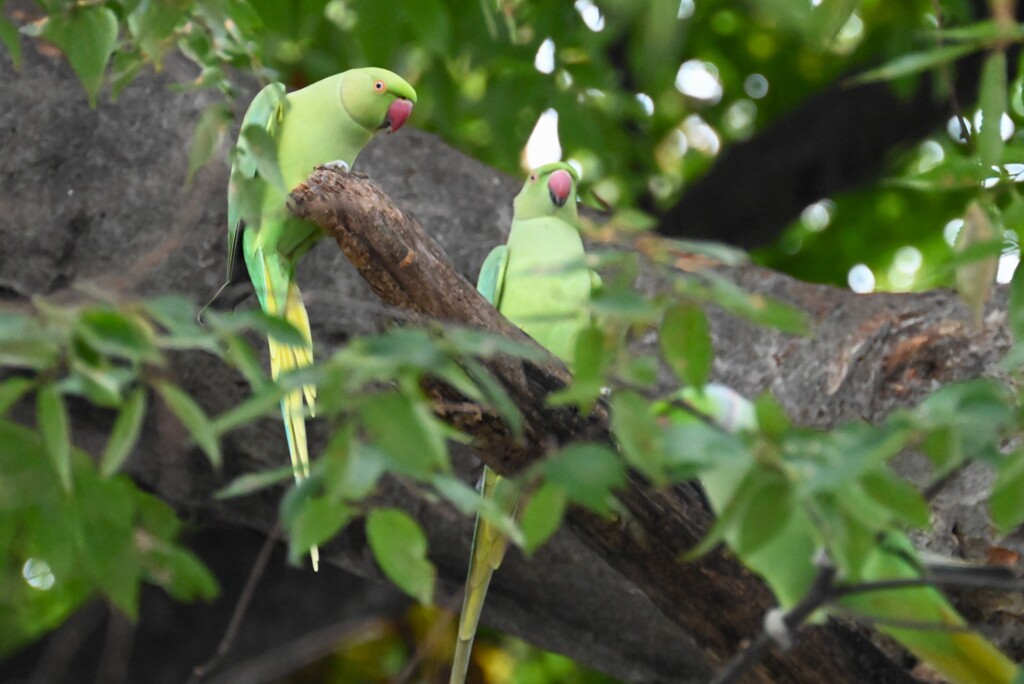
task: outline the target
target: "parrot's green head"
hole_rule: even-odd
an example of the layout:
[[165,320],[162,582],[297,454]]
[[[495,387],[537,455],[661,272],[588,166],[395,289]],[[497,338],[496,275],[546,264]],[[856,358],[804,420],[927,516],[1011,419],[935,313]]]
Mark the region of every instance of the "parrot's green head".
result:
[[575,224],[578,220],[576,187],[579,179],[576,170],[570,165],[563,162],[555,162],[538,167],[532,171],[514,202],[514,219],[521,220],[549,216],[555,216]]
[[416,92],[403,78],[388,70],[374,67],[367,67],[345,71],[340,88],[340,95],[342,106],[351,118],[361,126],[371,131],[385,130],[389,133],[399,130],[408,118],[417,99]]

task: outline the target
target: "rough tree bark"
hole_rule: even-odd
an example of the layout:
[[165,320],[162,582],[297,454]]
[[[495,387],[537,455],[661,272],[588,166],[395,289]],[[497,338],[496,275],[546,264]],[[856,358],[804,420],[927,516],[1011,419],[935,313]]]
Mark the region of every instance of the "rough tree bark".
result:
[[[14,75],[5,55],[0,57],[0,238],[0,300],[4,306],[22,306],[34,295],[71,299],[75,282],[91,282],[126,297],[178,292],[200,303],[216,288],[223,276],[225,169],[221,163],[200,173],[190,188],[182,185],[191,128],[213,94],[172,92],[165,86],[194,76],[187,66],[170,60],[160,76],[145,76],[114,102],[90,111],[70,68],[26,40],[23,71]],[[637,541],[622,534],[603,545],[607,525],[574,513],[571,527],[528,563],[513,552],[494,583],[484,621],[565,653],[631,682],[701,681],[734,643],[758,630],[757,606],[767,605],[765,591],[723,555],[671,571],[661,555],[648,566]],[[914,403],[941,383],[991,373],[1008,346],[1003,299],[996,297],[981,329],[971,329],[964,309],[950,293],[863,296],[800,282],[749,266],[725,271],[744,288],[782,298],[807,310],[815,320],[813,336],[799,339],[751,326],[712,309],[716,377],[750,395],[770,389],[801,424],[825,426],[850,418],[878,419],[894,406]],[[279,491],[227,503],[212,501],[210,493],[237,474],[284,463],[280,425],[269,420],[234,433],[225,441],[225,472],[215,476],[168,411],[157,404],[146,418],[143,441],[126,464],[133,476],[196,524],[195,546],[218,567],[227,595],[212,606],[175,608],[148,591],[134,641],[127,681],[183,681],[183,675],[215,647],[215,638],[193,624],[225,624],[240,577],[253,553],[226,554],[223,534],[240,541],[273,528]],[[472,279],[488,248],[503,240],[519,181],[495,172],[423,133],[403,130],[368,147],[357,167],[379,181],[397,206],[424,226],[461,272]],[[383,583],[368,591],[356,576],[380,579],[356,525],[323,550],[329,571],[274,573],[260,589],[261,598],[286,596],[287,611],[272,601],[247,624],[233,661],[218,681],[245,681],[245,662],[259,655],[296,657],[289,647],[337,616],[387,614],[402,603]],[[379,301],[336,250],[324,245],[305,258],[298,278],[307,296],[318,353],[326,353],[354,335],[374,329]],[[760,680],[814,681],[816,669],[847,663],[872,681],[907,681],[904,674],[853,631],[830,625],[807,643],[834,649],[836,662],[814,647],[772,661]],[[441,577],[440,603],[454,606],[461,584],[472,522],[393,484],[385,494],[417,515],[427,529]],[[707,518],[692,488],[657,497],[636,487],[627,494],[641,524],[659,543],[684,545],[702,530]],[[220,413],[245,396],[242,378],[198,352],[175,359],[176,378],[210,413]],[[956,552],[985,546],[983,518],[953,486],[938,519],[934,545]],[[74,632],[75,625],[1,666],[4,681],[23,681],[56,658],[72,664],[66,644],[92,636],[101,619]],[[73,405],[74,441],[95,454],[101,450],[113,416],[84,405]],[[338,595],[363,595],[361,604],[338,602]],[[168,629],[169,619],[175,647],[154,635]],[[457,455],[468,474],[476,467],[468,454]],[[312,448],[322,445],[323,432],[313,425]],[[64,681],[76,681],[88,671],[71,668]],[[697,576],[707,571],[722,578],[722,586]],[[738,608],[729,590],[752,605]],[[974,537],[954,537],[953,529],[973,531]],[[964,485],[969,496],[977,496],[978,487]],[[636,588],[649,591],[657,606]]]

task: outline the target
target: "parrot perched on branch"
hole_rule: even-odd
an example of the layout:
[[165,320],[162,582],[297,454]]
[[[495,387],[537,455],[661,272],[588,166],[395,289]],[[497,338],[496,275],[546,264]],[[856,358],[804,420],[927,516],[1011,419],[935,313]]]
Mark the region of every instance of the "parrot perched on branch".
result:
[[[982,635],[972,630],[964,619],[935,586],[919,586],[859,591],[845,595],[816,615],[819,620],[828,612],[846,612],[866,619],[882,632],[889,635],[954,684],[1014,684],[1019,676],[1018,667]],[[852,544],[851,538],[826,538],[807,506],[799,505],[769,540],[744,554],[737,525],[725,532],[724,539],[746,566],[761,576],[773,590],[783,612],[791,609],[804,598],[819,572],[814,557],[822,547],[832,557],[842,553],[840,544]],[[837,587],[926,578],[928,573],[908,537],[898,530],[860,530],[860,541],[867,546],[860,562],[841,576]],[[727,386],[711,383],[701,391],[685,388],[680,397],[731,431],[752,430],[758,426],[753,404]],[[700,482],[717,516],[726,510],[748,473],[748,468],[738,467],[734,459],[718,459],[715,464],[700,473]],[[677,408],[668,406],[665,412],[675,423],[695,422],[698,418]]]
[[[506,244],[495,247],[485,260],[478,278],[477,289],[501,313],[571,367],[577,335],[590,323],[589,300],[598,280],[597,275],[586,267],[584,246],[579,231],[576,185],[578,180],[575,170],[568,164],[557,162],[539,167],[532,172],[514,201],[513,220]],[[465,681],[471,649],[491,576],[502,562],[508,539],[490,522],[478,515],[475,529],[450,683],[461,684]],[[517,495],[502,490],[501,477],[485,465],[481,483],[482,497],[496,497],[500,507],[511,514],[517,505]]]
[[[369,67],[344,71],[286,95],[280,82],[268,85],[257,94],[244,116],[231,170],[228,194],[228,279],[214,300],[232,283],[245,279],[238,260],[239,250],[263,311],[286,319],[305,336],[305,345],[290,346],[269,338],[271,377],[312,364],[312,344],[308,318],[294,274],[296,263],[324,234],[316,225],[293,217],[286,207],[288,193],[306,179],[317,165],[328,164],[349,170],[361,149],[380,131],[395,132],[406,122],[416,101],[416,91],[401,77],[385,69]],[[310,475],[304,416],[304,401],[313,415],[316,392],[312,385],[285,395],[280,404],[296,482]],[[318,552],[315,546],[310,551],[313,568],[318,568]]]

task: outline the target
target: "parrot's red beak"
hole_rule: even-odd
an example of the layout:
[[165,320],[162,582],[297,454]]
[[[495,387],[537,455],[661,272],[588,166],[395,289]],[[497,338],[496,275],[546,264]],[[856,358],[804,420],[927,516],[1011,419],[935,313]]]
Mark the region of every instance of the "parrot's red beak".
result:
[[410,115],[413,108],[413,104],[410,100],[403,98],[397,99],[389,106],[385,123],[389,133],[399,130],[404,124]]
[[549,178],[548,185],[552,201],[559,207],[563,206],[566,202],[572,190],[572,177],[568,172],[562,169],[558,169],[552,173]]

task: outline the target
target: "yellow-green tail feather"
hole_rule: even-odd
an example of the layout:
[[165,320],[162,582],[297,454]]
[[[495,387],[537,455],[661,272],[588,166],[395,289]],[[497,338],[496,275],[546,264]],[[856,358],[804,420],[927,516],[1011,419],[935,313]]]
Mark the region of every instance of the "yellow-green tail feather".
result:
[[[269,337],[270,360],[272,377],[276,380],[280,374],[311,365],[313,361],[310,325],[299,289],[294,282],[290,282],[283,317],[299,330],[308,342],[305,346],[286,345]],[[309,477],[310,469],[305,423],[304,401],[309,408],[310,416],[315,414],[315,386],[305,385],[302,389],[288,393],[281,401],[281,409],[294,476],[297,483]],[[313,545],[310,549],[311,561],[314,571],[319,570],[319,548]],[[278,315],[274,298],[267,297],[268,313]]]

